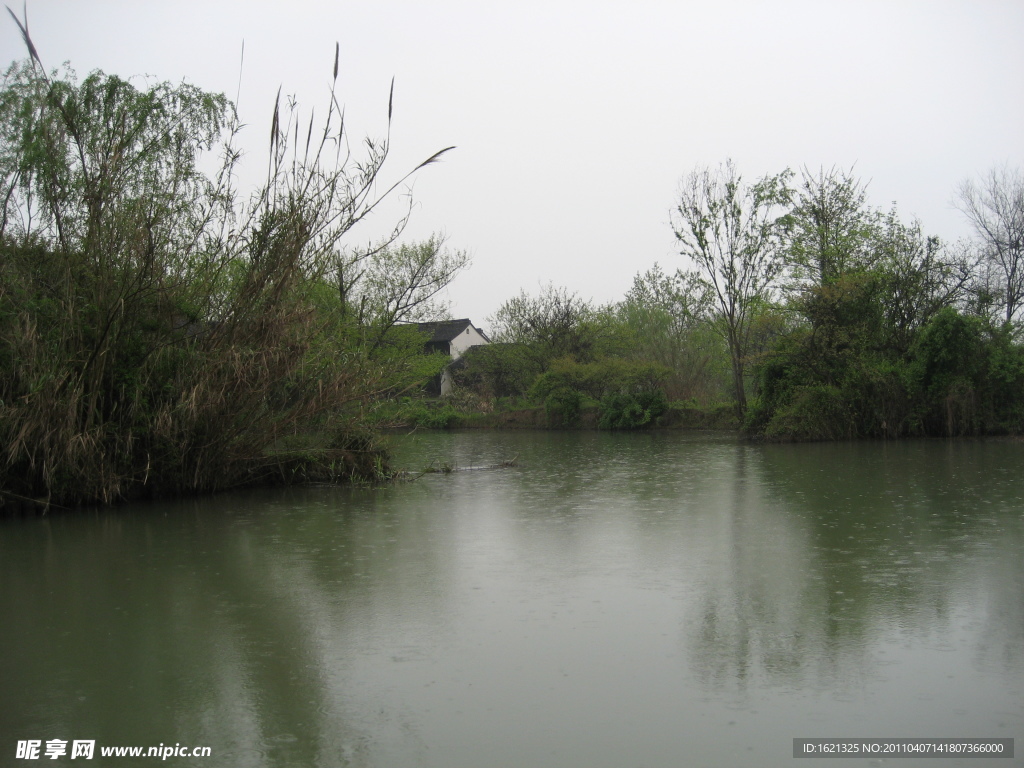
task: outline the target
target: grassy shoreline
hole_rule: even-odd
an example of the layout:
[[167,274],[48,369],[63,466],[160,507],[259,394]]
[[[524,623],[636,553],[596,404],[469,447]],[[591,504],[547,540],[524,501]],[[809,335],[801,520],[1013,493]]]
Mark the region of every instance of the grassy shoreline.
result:
[[[459,408],[442,400],[414,400],[401,406],[388,417],[387,428],[402,429],[414,428],[433,429],[475,429],[508,430],[525,429],[580,431],[600,429],[600,407],[596,405],[584,405],[571,423],[566,423],[542,406],[521,404],[513,407],[494,409],[475,409]],[[670,404],[667,410],[641,429],[648,430],[677,430],[702,429],[738,431],[742,428],[733,404],[722,404],[703,408],[685,404]]]

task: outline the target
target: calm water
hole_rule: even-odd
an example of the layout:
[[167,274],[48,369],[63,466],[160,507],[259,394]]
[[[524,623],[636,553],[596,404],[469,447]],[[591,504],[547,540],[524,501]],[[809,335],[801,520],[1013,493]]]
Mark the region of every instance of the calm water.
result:
[[520,455],[517,468],[437,475],[379,490],[319,488],[225,495],[211,499],[40,519],[0,519],[0,765],[80,764],[67,758],[38,762],[14,759],[18,740],[96,740],[96,764],[153,765],[156,759],[100,759],[100,746],[209,745],[212,758],[166,760],[170,765],[477,768],[882,765],[884,761],[792,759],[794,737],[1016,737],[1015,760],[889,760],[898,767],[1024,764],[1024,443],[988,441],[754,446],[711,434],[427,433],[398,440],[399,464],[417,468],[435,460],[468,468]]

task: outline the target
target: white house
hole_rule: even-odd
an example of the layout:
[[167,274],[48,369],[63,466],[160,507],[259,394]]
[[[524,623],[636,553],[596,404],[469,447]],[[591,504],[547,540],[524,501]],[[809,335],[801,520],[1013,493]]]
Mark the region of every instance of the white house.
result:
[[[425,352],[440,351],[450,356],[453,363],[459,359],[465,351],[474,346],[489,344],[490,340],[483,331],[473,325],[468,318],[455,320],[421,323],[417,324],[418,330],[430,336],[425,344]],[[437,380],[429,387],[442,396],[451,393],[453,386],[451,375],[447,366]]]

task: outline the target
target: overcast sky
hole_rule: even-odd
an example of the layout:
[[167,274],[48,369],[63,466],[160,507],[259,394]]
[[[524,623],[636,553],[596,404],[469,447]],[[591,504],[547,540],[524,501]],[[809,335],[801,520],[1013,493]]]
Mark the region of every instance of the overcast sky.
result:
[[[506,298],[552,281],[602,303],[620,299],[636,275],[658,262],[669,269],[680,266],[668,219],[680,178],[699,165],[715,165],[731,156],[747,180],[788,168],[854,167],[874,205],[887,208],[895,201],[906,220],[918,217],[928,233],[953,240],[969,232],[951,202],[958,181],[1000,164],[1024,165],[1024,0],[800,2],[712,2],[435,0],[431,2],[343,1],[147,2],[140,0],[39,0],[28,3],[29,30],[48,69],[68,60],[81,76],[97,68],[123,77],[146,74],[238,97],[250,168],[265,168],[265,146],[276,88],[323,113],[336,42],[340,43],[340,95],[354,137],[384,133],[391,77],[395,78],[393,150],[386,178],[394,181],[437,149],[457,145],[442,163],[422,170],[413,182],[417,208],[408,235],[415,240],[443,230],[451,247],[470,252],[474,264],[449,289],[453,315],[482,325]],[[0,23],[0,51],[5,62],[25,56],[16,26],[6,15]],[[353,233],[357,241],[374,235],[369,229]],[[372,226],[392,224],[385,211]]]

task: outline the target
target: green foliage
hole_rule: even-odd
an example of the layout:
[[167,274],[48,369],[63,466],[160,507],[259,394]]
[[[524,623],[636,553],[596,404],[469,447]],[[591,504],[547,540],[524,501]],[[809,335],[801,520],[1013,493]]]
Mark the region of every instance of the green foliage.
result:
[[869,269],[875,260],[870,244],[879,223],[880,214],[866,205],[866,186],[851,173],[842,170],[821,168],[816,175],[805,168],[794,196],[793,207],[787,219],[786,251],[792,278],[801,285],[825,286],[845,274]]
[[469,389],[486,398],[515,397],[525,395],[541,371],[536,358],[523,343],[494,343],[471,347],[460,359],[459,364],[452,369],[453,380],[457,387]]
[[728,388],[728,349],[713,324],[714,297],[708,286],[697,273],[678,270],[669,276],[656,263],[653,268],[634,278],[633,285],[615,309],[616,317],[628,339],[623,356],[634,361],[650,361],[661,365],[671,371],[664,383],[666,394],[673,400],[694,399],[707,405],[721,398]]
[[369,418],[376,427],[389,429],[414,427],[430,429],[450,429],[464,424],[488,409],[485,402],[469,390],[457,389],[452,393],[440,398],[429,398],[421,396],[406,396],[380,400],[371,407]]
[[935,315],[946,307],[963,305],[969,298],[969,286],[972,279],[972,264],[963,249],[950,250],[937,237],[926,237],[917,222],[908,226],[899,221],[894,209],[886,216],[882,227],[877,231],[874,246],[877,256],[875,270],[879,284],[879,296],[885,333],[884,344],[892,352],[906,357],[917,334]]
[[619,430],[630,430],[650,426],[660,416],[668,410],[668,400],[662,390],[648,390],[635,393],[609,393],[601,400],[599,423],[600,429]]
[[546,370],[552,361],[564,357],[570,357],[582,362],[589,362],[607,353],[609,344],[614,345],[615,340],[610,316],[576,294],[549,284],[536,296],[530,296],[524,290],[520,295],[505,302],[489,320],[494,329],[493,340],[499,343],[518,344],[533,366],[542,371]]
[[862,437],[896,437],[908,431],[911,397],[904,359],[886,352],[882,321],[875,298],[878,284],[871,275],[850,274],[809,290],[800,306],[811,322],[780,337],[758,367],[760,395],[745,421],[746,430],[776,440],[825,440]]
[[773,440],[797,440],[801,441],[832,440],[856,437],[855,420],[844,392],[836,386],[817,384],[796,386],[784,406],[775,413],[764,429],[764,436]]
[[429,429],[449,429],[456,425],[460,417],[460,412],[449,402],[431,403],[420,401],[405,412],[406,417],[411,425]]
[[582,364],[570,359],[564,358],[554,362],[548,371],[538,377],[531,390],[531,397],[544,402],[552,426],[567,426],[575,424],[584,402],[588,400],[599,401],[599,427],[607,429],[631,429],[649,425],[668,408],[668,400],[660,386],[669,374],[668,369],[653,363],[634,362],[615,358],[606,358],[590,363]]
[[[878,342],[877,326],[855,311],[846,315],[847,324],[830,328],[804,329],[784,337],[759,369],[762,394],[749,411],[745,424],[746,431],[776,440],[823,440],[864,437],[898,437],[908,435],[959,435],[1020,431],[1024,424],[1024,351],[1013,344],[1008,331],[992,331],[981,318],[965,315],[949,306],[941,311],[917,334],[908,356],[897,355]],[[856,306],[863,297],[857,294],[852,302]]]
[[659,389],[669,373],[666,368],[654,363],[636,362],[614,358],[606,358],[590,363],[579,363],[569,358],[564,358],[553,362],[549,370],[537,378],[530,392],[531,396],[539,401],[546,399],[551,392],[564,388],[572,389],[594,400],[600,400],[610,393],[636,393]]
[[913,433],[912,409],[914,401],[914,390],[910,384],[908,364],[902,360],[880,355],[865,354],[856,358],[847,370],[841,384],[841,390],[848,405],[852,421],[852,434],[859,436],[894,438]]
[[572,427],[577,425],[582,410],[584,398],[583,394],[577,390],[566,386],[560,386],[550,391],[544,399],[544,406],[549,425],[553,427]]
[[[788,257],[792,265],[789,308],[798,320],[771,344],[757,366],[759,397],[744,424],[747,431],[773,439],[811,440],[865,437],[895,437],[914,434],[974,434],[1014,420],[991,395],[990,359],[998,345],[982,318],[963,315],[954,308],[967,302],[972,268],[962,252],[948,250],[937,239],[924,237],[919,225],[904,226],[893,211],[886,215],[866,208],[863,186],[849,176],[832,172],[813,177],[806,173],[789,222]],[[1020,397],[1003,390],[1013,403]]]
[[708,169],[696,169],[682,183],[672,226],[682,254],[696,265],[702,281],[717,303],[717,321],[714,325],[728,346],[731,364],[733,389],[739,415],[746,411],[746,367],[750,349],[753,318],[758,308],[771,299],[774,285],[785,269],[781,250],[782,238],[790,218],[783,211],[791,200],[790,171],[765,177],[747,186],[733,163],[729,161],[713,172]]
[[974,382],[985,365],[983,343],[984,327],[981,318],[964,316],[952,308],[946,308],[923,330],[916,342],[914,350],[915,368],[920,378],[920,385],[927,390],[942,391],[954,378],[965,378]]
[[989,418],[986,428],[990,431],[998,433],[1024,433],[1024,347],[1015,342],[1011,327],[1003,325],[991,333],[989,341],[986,376],[986,393]]
[[[46,76],[31,62],[13,63],[5,74],[0,100],[0,161],[4,203],[0,234],[21,242],[55,242],[64,252],[77,252],[78,259],[89,258],[90,252],[165,244],[153,240],[168,240],[181,247],[196,230],[202,232],[213,209],[222,202],[224,178],[209,179],[196,168],[199,155],[217,144],[234,119],[234,109],[224,96],[204,93],[193,86],[159,83],[142,90],[119,78],[95,71],[78,85],[71,70]],[[136,225],[136,232],[126,231],[127,222]],[[148,242],[132,243],[143,235]]]
[[923,330],[915,344],[911,373],[918,395],[916,414],[923,431],[929,434],[958,435],[1021,430],[1024,423],[1024,350],[1013,344],[1008,328],[991,330],[982,319],[964,315],[949,307],[940,313]]
[[[69,504],[218,489],[246,483],[372,471],[371,450],[353,437],[365,433],[361,410],[370,399],[410,387],[437,364],[421,355],[422,340],[397,329],[380,334],[372,317],[361,324],[338,310],[345,297],[328,289],[344,235],[381,202],[375,183],[389,152],[387,142],[366,141],[364,159],[323,150],[346,139],[333,91],[319,145],[309,129],[305,147],[290,144],[299,113],[275,107],[266,184],[244,203],[232,186],[239,154],[231,143],[240,125],[228,100],[187,85],[158,84],[142,88],[97,71],[78,84],[72,72],[46,74],[33,61],[10,67],[0,88],[0,452],[0,492]],[[410,272],[450,279],[452,261],[396,257],[389,262],[399,279],[386,289],[421,297]],[[329,435],[325,444],[284,447],[287,436]],[[224,163],[210,174],[204,153],[217,147]],[[436,241],[417,253],[438,254]]]

